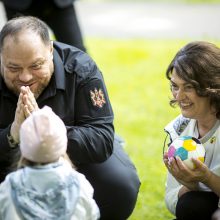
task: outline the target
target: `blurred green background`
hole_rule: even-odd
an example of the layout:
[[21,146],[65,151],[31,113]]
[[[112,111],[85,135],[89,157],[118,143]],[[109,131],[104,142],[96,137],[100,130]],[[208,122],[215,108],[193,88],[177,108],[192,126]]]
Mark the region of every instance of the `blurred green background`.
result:
[[178,109],[174,109],[169,106],[169,99],[170,95],[168,82],[165,78],[165,72],[169,63],[177,51],[189,41],[181,40],[137,40],[93,39],[89,38],[86,43],[90,53],[97,63],[103,73],[115,114],[115,124],[116,132],[122,136],[126,142],[125,150],[135,164],[142,183],[136,207],[132,215],[129,220],[170,220],[174,218],[166,209],[164,201],[164,194],[166,175],[166,170],[162,160],[163,143],[166,135],[163,131],[164,126],[172,119],[179,114]]
[[[170,98],[169,84],[165,77],[165,72],[168,65],[173,57],[180,48],[189,42],[196,39],[151,40],[147,39],[126,39],[96,38],[86,37],[85,39],[89,54],[91,55],[96,62],[103,73],[104,77],[115,114],[115,126],[116,132],[124,138],[126,142],[125,149],[135,164],[142,183],[136,206],[134,211],[128,220],[170,220],[174,218],[165,207],[164,199],[164,195],[166,175],[166,170],[162,160],[162,154],[165,135],[163,128],[167,123],[179,114],[179,110],[169,107],[169,96]],[[156,0],[152,1],[146,0],[139,0],[135,2],[170,3],[179,3],[194,4],[201,3],[205,4],[220,3],[220,1],[214,0]],[[212,39],[202,39],[218,44],[219,42]],[[111,0],[88,0],[98,2],[108,2]],[[125,0],[115,0],[115,2],[128,2]]]
[[162,162],[162,153],[163,143],[165,136],[163,129],[165,124],[177,115],[177,111],[170,108],[168,103],[169,91],[169,87],[164,75],[167,65],[176,51],[187,42],[181,41],[164,41],[142,40],[88,39],[87,44],[91,54],[98,64],[103,73],[115,114],[115,124],[116,132],[122,136],[126,141],[126,145],[125,149],[135,164],[142,183],[136,207],[133,214],[129,219],[134,220],[160,220],[171,219],[172,215],[166,210],[164,202],[164,191],[166,172],[165,168]]

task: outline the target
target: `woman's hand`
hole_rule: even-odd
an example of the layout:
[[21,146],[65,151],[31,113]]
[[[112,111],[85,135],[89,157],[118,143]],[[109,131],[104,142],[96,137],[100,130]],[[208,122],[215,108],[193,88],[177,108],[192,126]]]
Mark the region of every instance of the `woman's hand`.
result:
[[192,159],[193,164],[194,162],[195,168],[193,169],[191,169],[186,166],[182,160],[178,157],[173,157],[168,159],[167,153],[165,153],[164,156],[164,162],[166,166],[169,171],[175,178],[184,182],[206,182],[206,180],[210,177],[211,173],[207,166],[203,163],[197,159],[193,158]]
[[197,190],[198,188],[198,183],[201,182],[205,183],[206,180],[210,177],[211,173],[206,165],[198,160],[193,158],[192,161],[194,163],[195,167],[194,169],[191,169],[186,166],[182,160],[178,157],[168,159],[168,156],[166,152],[164,155],[164,162],[168,170],[178,182],[187,187],[188,189],[193,190]]
[[195,168],[192,170],[193,172],[194,177],[193,177],[195,181],[201,182],[205,184],[209,180],[212,175],[212,173],[206,165],[197,159],[193,158],[192,159],[193,164],[194,162]]

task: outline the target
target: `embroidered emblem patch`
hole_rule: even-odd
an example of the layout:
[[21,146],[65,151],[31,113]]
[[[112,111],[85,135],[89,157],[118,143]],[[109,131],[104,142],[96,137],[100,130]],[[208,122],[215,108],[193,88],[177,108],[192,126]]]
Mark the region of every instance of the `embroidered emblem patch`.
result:
[[102,108],[105,103],[106,103],[103,91],[101,89],[97,90],[95,87],[94,91],[90,90],[90,95],[93,105],[98,107],[101,108]]

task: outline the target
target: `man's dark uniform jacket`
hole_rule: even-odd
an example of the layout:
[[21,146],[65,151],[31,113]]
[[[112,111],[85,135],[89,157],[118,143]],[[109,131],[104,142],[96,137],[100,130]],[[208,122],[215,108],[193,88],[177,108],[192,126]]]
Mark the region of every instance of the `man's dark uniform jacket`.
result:
[[[58,43],[54,43],[54,58],[55,70],[51,80],[47,87],[37,100],[40,109],[45,105],[50,106],[53,110],[64,122],[67,127],[68,137],[68,154],[72,160],[77,164],[82,163],[90,163],[101,162],[105,160],[111,155],[113,147],[114,128],[113,127],[113,114],[102,76],[94,62],[86,54],[77,49],[75,51],[73,46],[71,51],[69,47],[65,48],[65,44]],[[0,78],[0,164],[0,179],[3,180],[5,171],[5,165],[9,162],[8,153],[14,153],[15,149],[11,149],[8,143],[7,136],[10,130],[10,126],[14,119],[18,97],[7,89],[2,78]],[[95,90],[101,92],[105,96],[101,97],[99,93],[96,99],[101,98],[102,106],[96,105],[93,103],[92,94],[95,94]]]
[[[118,138],[114,138],[113,114],[102,76],[96,65],[87,54],[75,48],[62,43],[54,42],[54,61],[55,71],[49,84],[43,92],[37,99],[38,106],[41,108],[46,105],[51,107],[56,114],[63,120],[67,128],[68,142],[68,147],[67,151],[70,158],[77,167],[79,172],[83,173],[93,186],[94,190],[94,197],[100,209],[101,219],[127,219],[134,209],[140,185],[140,182],[133,164],[120,145]],[[10,131],[10,126],[14,119],[18,97],[8,90],[2,78],[0,78],[0,181],[3,181],[17,155],[19,155],[19,147],[11,148],[9,145],[7,136]]]
[[[32,1],[33,0],[1,0],[6,6],[12,9],[19,10],[24,10],[26,9],[31,5]],[[72,5],[75,0],[52,0],[57,7],[62,8]],[[44,1],[49,1],[47,0],[46,0]]]

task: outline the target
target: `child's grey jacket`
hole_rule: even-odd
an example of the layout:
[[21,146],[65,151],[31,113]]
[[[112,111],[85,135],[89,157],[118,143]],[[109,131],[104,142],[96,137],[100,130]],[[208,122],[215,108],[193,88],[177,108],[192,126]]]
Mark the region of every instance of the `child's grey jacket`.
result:
[[59,162],[49,164],[44,166],[26,167],[18,170],[7,175],[6,180],[0,184],[0,219],[3,220],[68,220],[95,220],[99,218],[99,210],[93,198],[93,188],[83,175],[76,171],[64,160],[60,160]]

